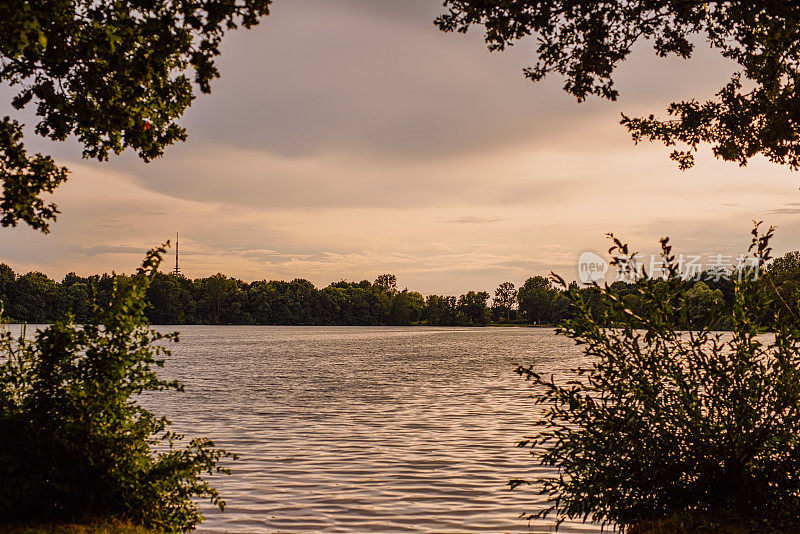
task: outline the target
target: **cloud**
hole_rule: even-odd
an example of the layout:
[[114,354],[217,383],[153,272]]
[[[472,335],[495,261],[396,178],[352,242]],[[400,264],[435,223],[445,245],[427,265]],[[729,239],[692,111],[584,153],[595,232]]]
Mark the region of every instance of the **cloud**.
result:
[[785,204],[785,206],[779,208],[775,208],[767,210],[767,213],[774,214],[800,214],[800,202],[790,202]]
[[[659,144],[634,145],[618,123],[621,110],[631,114],[659,113],[672,100],[711,96],[727,80],[731,64],[700,47],[695,61],[656,58],[648,47],[638,47],[619,72],[620,102],[591,101],[579,105],[562,91],[557,77],[535,85],[523,78],[521,68],[534,62],[533,42],[524,42],[501,54],[488,54],[479,32],[445,36],[431,24],[442,7],[426,0],[295,0],[278,3],[262,26],[226,36],[213,94],[200,96],[183,119],[190,141],[167,149],[165,157],[146,166],[130,153],[105,163],[82,161],[76,142],[51,143],[28,136],[28,150],[52,153],[73,171],[71,180],[54,195],[63,213],[48,236],[25,229],[0,230],[0,258],[19,271],[38,269],[58,278],[67,272],[132,272],[142,252],[181,233],[182,271],[193,277],[221,272],[248,280],[307,278],[319,286],[340,279],[373,279],[382,272],[397,273],[401,286],[427,292],[458,294],[472,289],[493,290],[500,281],[522,282],[529,276],[555,271],[572,278],[580,252],[605,248],[605,232],[614,231],[644,253],[655,249],[659,237],[670,234],[681,251],[738,251],[745,246],[752,218],[777,222],[776,251],[797,249],[798,176],[757,158],[746,169],[718,162],[701,150],[694,170],[681,174]],[[29,126],[36,121],[31,109],[21,115]],[[0,86],[0,98],[8,99],[9,88]]]
[[400,162],[392,162],[379,157],[357,157],[353,154],[331,153],[293,157],[280,156],[267,152],[224,146],[206,146],[199,143],[177,149],[171,156],[144,166],[121,167],[120,171],[132,177],[140,187],[177,198],[203,202],[211,201],[257,208],[294,208],[313,209],[382,207],[392,209],[425,206],[447,206],[479,203],[504,205],[522,202],[529,204],[567,197],[577,188],[571,179],[554,179],[549,172],[550,163],[525,150],[506,150],[433,160],[410,159]]
[[458,218],[452,219],[447,219],[440,221],[445,223],[468,224],[490,224],[498,222],[507,221],[507,218],[497,217],[464,216]]
[[97,245],[95,246],[79,248],[75,251],[88,256],[93,256],[103,254],[134,254],[143,257],[147,250],[137,246],[121,245]]

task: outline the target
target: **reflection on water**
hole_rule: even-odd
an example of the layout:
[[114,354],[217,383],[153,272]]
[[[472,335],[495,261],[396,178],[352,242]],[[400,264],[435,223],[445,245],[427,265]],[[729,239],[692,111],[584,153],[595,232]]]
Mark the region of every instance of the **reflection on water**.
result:
[[[507,490],[507,479],[535,477],[540,471],[525,450],[513,447],[514,442],[531,429],[532,407],[525,382],[512,372],[516,363],[532,363],[538,371],[557,374],[577,364],[581,354],[568,341],[544,329],[493,328],[471,329],[324,327],[185,327],[163,374],[186,383],[186,393],[151,394],[142,401],[149,407],[172,418],[176,430],[193,435],[208,435],[220,446],[240,454],[240,460],[231,464],[233,476],[213,478],[229,505],[224,513],[203,504],[207,520],[199,529],[205,532],[443,532],[466,531],[495,532],[550,532],[551,521],[528,524],[519,514],[537,510],[537,496],[530,490]],[[561,526],[563,532],[598,532],[599,527],[579,523]]]

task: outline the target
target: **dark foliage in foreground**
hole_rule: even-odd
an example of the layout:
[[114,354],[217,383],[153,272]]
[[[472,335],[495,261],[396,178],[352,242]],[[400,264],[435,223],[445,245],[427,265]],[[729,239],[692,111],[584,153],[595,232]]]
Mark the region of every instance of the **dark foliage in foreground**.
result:
[[[517,371],[535,384],[533,397],[542,408],[538,432],[519,445],[529,447],[540,464],[556,467],[556,472],[535,482],[550,504],[538,516],[588,519],[612,524],[624,529],[643,522],[657,521],[678,514],[726,514],[768,524],[792,524],[800,514],[800,305],[782,298],[769,271],[762,276],[772,291],[766,293],[754,270],[734,282],[730,320],[731,333],[713,333],[707,326],[693,332],[676,332],[675,317],[686,314],[690,303],[667,239],[663,239],[661,250],[670,275],[663,281],[644,276],[636,291],[646,304],[638,314],[608,287],[597,287],[598,299],[604,304],[602,317],[598,319],[582,294],[573,288],[568,293],[577,314],[561,326],[557,332],[575,340],[594,363],[590,368],[576,370],[573,381],[561,384],[521,366]],[[755,227],[750,252],[765,261],[769,258],[772,229],[762,236]],[[775,333],[764,336],[760,323],[764,306],[775,311],[771,321]],[[627,256],[627,247],[616,240],[612,251]]]
[[[176,122],[195,99],[195,89],[210,93],[211,81],[220,75],[215,64],[224,34],[238,27],[250,28],[269,13],[270,0],[187,0],[168,2],[133,0],[50,0],[46,1],[6,0],[0,3],[0,83],[17,91],[10,104],[16,110],[32,107],[37,117],[34,133],[58,142],[74,136],[83,147],[83,157],[101,160],[130,148],[146,162],[162,155],[165,148],[187,137],[185,129]],[[59,210],[44,198],[68,178],[67,169],[58,166],[50,156],[28,154],[23,143],[23,125],[7,116],[0,120],[0,226],[15,226],[20,222],[47,233]]]
[[202,473],[224,472],[218,462],[229,453],[213,448],[213,443],[203,438],[191,440],[184,448],[181,436],[167,431],[170,422],[137,405],[134,398],[143,392],[182,388],[178,383],[159,380],[153,368],[163,365],[164,341],[177,341],[177,334],[161,334],[149,329],[144,313],[146,291],[154,276],[164,249],[152,250],[135,276],[112,286],[108,306],[93,306],[84,325],[78,327],[70,316],[37,333],[33,339],[15,339],[7,332],[0,333],[0,522],[115,518],[170,532],[187,531],[202,519],[192,499],[206,496],[222,508],[224,504],[216,490],[200,477]]
[[524,71],[529,80],[538,81],[553,73],[564,77],[563,89],[581,101],[590,95],[616,101],[618,93],[614,83],[614,70],[628,58],[637,44],[652,46],[657,56],[690,58],[697,43],[702,43],[736,64],[738,69],[710,100],[692,99],[670,104],[667,110],[669,118],[659,119],[653,115],[637,118],[623,116],[622,123],[636,140],[659,141],[670,147],[680,146],[670,154],[683,170],[692,166],[694,153],[701,144],[710,143],[715,157],[745,165],[754,156],[761,155],[773,162],[797,168],[800,164],[800,94],[797,90],[800,80],[800,5],[782,0],[734,0],[711,2],[687,0],[628,0],[621,2],[557,0],[444,0],[447,12],[435,20],[441,30],[465,32],[474,25],[483,30],[489,50],[502,50],[528,37],[535,39],[537,56],[535,64]]

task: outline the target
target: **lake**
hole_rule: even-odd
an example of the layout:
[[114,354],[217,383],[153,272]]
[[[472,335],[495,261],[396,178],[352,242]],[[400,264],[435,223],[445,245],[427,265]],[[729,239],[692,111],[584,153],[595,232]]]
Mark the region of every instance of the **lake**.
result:
[[[230,463],[232,475],[212,478],[229,505],[224,513],[205,504],[201,507],[207,518],[198,530],[204,532],[552,532],[552,520],[529,523],[518,515],[538,510],[539,499],[531,489],[508,490],[506,483],[509,478],[531,478],[542,472],[525,449],[514,448],[514,442],[530,431],[534,414],[526,382],[512,371],[517,363],[531,364],[539,371],[558,375],[581,362],[581,354],[570,341],[542,328],[503,328],[181,326],[158,328],[181,331],[181,342],[176,345],[161,376],[182,380],[186,393],[153,393],[142,400],[148,407],[171,418],[177,431],[211,437],[217,445],[239,454],[240,460]],[[562,532],[599,532],[598,525],[563,524]]]

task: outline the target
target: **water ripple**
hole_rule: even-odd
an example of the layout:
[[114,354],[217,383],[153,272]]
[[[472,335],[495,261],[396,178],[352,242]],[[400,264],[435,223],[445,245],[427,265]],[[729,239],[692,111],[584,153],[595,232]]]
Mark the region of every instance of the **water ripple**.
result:
[[[526,451],[512,445],[530,430],[535,414],[525,382],[512,372],[516,363],[533,364],[537,372],[561,374],[580,360],[580,354],[567,340],[554,336],[550,330],[497,328],[469,329],[323,327],[209,327],[185,326],[163,373],[186,383],[186,393],[151,394],[142,399],[147,406],[171,417],[178,431],[211,437],[217,445],[241,455],[239,460],[230,464],[232,475],[211,477],[229,505],[224,514],[204,503],[200,506],[207,519],[198,530],[211,533],[299,532],[552,532],[552,521],[526,522],[519,514],[538,510],[541,500],[531,491],[506,489],[509,478],[533,478],[543,473]],[[600,532],[598,525],[565,523],[559,531],[577,533]]]

